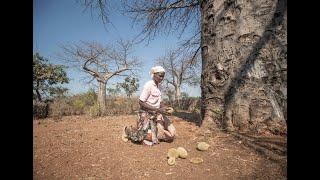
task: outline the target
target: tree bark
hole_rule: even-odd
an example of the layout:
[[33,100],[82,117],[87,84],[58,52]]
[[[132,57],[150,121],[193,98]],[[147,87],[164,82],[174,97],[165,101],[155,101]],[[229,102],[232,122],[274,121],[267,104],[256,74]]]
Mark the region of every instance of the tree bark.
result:
[[40,93],[39,90],[39,83],[37,80],[37,88],[35,89],[37,96],[37,100],[40,102],[42,102],[42,98]]
[[214,0],[204,0],[201,4],[201,45],[202,65],[201,86],[201,90],[202,94],[201,96],[202,104],[201,111],[203,122],[204,127],[215,125],[219,125],[222,119],[223,108],[224,102],[224,89],[226,89],[225,78],[223,75],[227,74],[222,70],[218,70],[215,64],[218,64],[219,59],[217,57],[217,49],[215,48],[216,44],[215,40],[216,38],[215,27],[214,29],[215,21],[216,11],[214,7]]
[[41,95],[38,89],[36,89],[37,99],[39,102],[43,102],[42,101]]
[[181,89],[179,85],[176,85],[175,88],[175,98],[177,102],[179,107],[180,107],[181,92]]
[[242,131],[247,131],[251,129],[256,129],[268,121],[285,117],[283,110],[280,106],[281,99],[276,99],[274,95],[270,95],[268,88],[272,89],[272,92],[278,92],[277,96],[282,97],[286,100],[286,94],[283,94],[279,89],[286,88],[286,8],[287,1],[283,0],[251,1],[233,0],[204,0],[201,4],[201,40],[202,58],[201,93],[202,107],[201,111],[203,124],[213,124],[213,126],[226,129],[231,131],[235,129]]
[[99,82],[99,86],[98,97],[97,96],[98,100],[99,109],[100,111],[100,115],[105,115],[106,113],[106,82],[101,81],[97,81]]

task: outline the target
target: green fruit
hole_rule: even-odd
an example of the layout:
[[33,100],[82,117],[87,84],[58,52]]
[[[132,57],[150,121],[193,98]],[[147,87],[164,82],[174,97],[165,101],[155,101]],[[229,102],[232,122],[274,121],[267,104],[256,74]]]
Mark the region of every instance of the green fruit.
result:
[[197,145],[197,149],[203,151],[208,150],[208,149],[210,145],[205,142],[199,142]]
[[177,150],[179,153],[179,157],[182,158],[186,158],[188,154],[186,150],[182,147],[178,147]]

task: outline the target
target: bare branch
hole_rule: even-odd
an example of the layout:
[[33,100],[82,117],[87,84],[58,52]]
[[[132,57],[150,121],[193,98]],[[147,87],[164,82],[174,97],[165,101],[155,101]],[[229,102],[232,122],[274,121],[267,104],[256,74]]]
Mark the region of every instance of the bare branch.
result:
[[116,76],[128,75],[123,72],[134,72],[140,63],[136,58],[129,57],[129,52],[130,54],[133,47],[130,41],[118,41],[119,47],[105,47],[100,44],[96,42],[86,42],[82,41],[78,44],[72,45],[65,45],[61,47],[63,51],[63,59],[76,66],[81,68],[86,73],[99,81],[103,82],[107,82],[111,78]]
[[175,87],[176,94],[177,98],[180,93],[176,92],[181,90],[179,89],[182,85],[186,83],[191,85],[195,85],[198,81],[200,73],[196,72],[200,69],[198,65],[200,61],[199,55],[198,57],[199,48],[193,52],[183,52],[184,48],[180,47],[177,47],[179,48],[169,50],[169,52],[165,54],[166,55],[162,57],[157,59],[157,63],[165,68],[166,70],[165,82],[169,83]]
[[164,79],[164,81],[168,84],[170,84],[174,86],[174,84],[170,81],[167,80],[169,79]]
[[150,1],[142,1],[136,0],[130,1],[126,0],[123,4],[124,4],[125,10],[130,13],[134,24],[138,23],[142,23],[144,27],[141,33],[136,37],[142,37],[141,41],[149,37],[148,41],[154,38],[157,34],[161,32],[168,33],[176,33],[180,35],[179,38],[183,34],[185,30],[190,24],[199,23],[200,16],[199,9],[199,4],[200,4],[198,0],[180,0],[172,2],[168,0]]
[[[91,17],[93,17],[93,12],[97,12],[99,17],[102,21],[104,25],[105,25],[110,22],[108,17],[109,15],[110,7],[111,5],[107,3],[110,1],[102,0],[77,0],[77,2],[79,2],[81,6],[85,7],[84,8],[83,12],[85,12],[89,10],[90,8]],[[97,10],[99,11],[96,11]]]
[[88,68],[87,65],[89,61],[90,63],[90,59],[86,61],[83,66],[83,69],[92,76],[95,77],[99,77],[99,73],[98,72]]

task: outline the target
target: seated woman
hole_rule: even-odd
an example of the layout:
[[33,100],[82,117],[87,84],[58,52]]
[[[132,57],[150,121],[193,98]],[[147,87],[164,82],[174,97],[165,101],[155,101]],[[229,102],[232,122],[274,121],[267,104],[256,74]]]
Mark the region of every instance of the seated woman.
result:
[[[161,94],[159,87],[160,83],[164,78],[165,72],[164,68],[160,66],[156,66],[151,69],[150,74],[153,79],[149,81],[144,85],[143,90],[139,98],[140,109],[139,112],[139,118],[137,124],[137,128],[133,128],[125,127],[125,133],[126,137],[134,141],[143,141],[145,144],[150,145],[159,143],[159,140],[166,141],[172,141],[176,133],[176,130],[172,123],[164,114],[166,114],[166,108],[161,101],[162,101]],[[148,136],[148,129],[149,133],[150,136]]]

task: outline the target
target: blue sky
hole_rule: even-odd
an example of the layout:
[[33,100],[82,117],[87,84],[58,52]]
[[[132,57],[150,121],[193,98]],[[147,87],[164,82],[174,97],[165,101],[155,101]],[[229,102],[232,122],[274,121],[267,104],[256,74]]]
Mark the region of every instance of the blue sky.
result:
[[[132,39],[141,31],[140,27],[136,26],[132,28],[130,19],[117,12],[117,7],[113,8],[114,12],[111,12],[110,19],[114,25],[114,27],[107,25],[108,31],[106,31],[101,21],[96,14],[91,15],[90,11],[83,12],[83,7],[74,0],[33,0],[33,52],[38,52],[52,63],[57,64],[62,64],[59,60],[55,59],[55,53],[62,52],[58,45],[79,43],[81,40],[88,41],[96,41],[102,44],[111,44],[116,41],[121,37],[123,39]],[[155,60],[159,57],[163,56],[168,49],[174,47],[178,41],[175,35],[161,35],[158,36],[148,44],[144,42],[137,45],[135,47],[132,55],[140,59],[143,63],[143,69],[140,73],[140,86],[137,95],[140,93],[144,83],[150,80],[149,71],[151,67],[155,65]],[[86,75],[72,69],[67,69],[67,73],[71,80],[67,86],[70,90],[70,93],[74,94],[87,91],[91,87],[80,80]],[[181,90],[187,92],[191,96],[200,96],[200,87],[185,87]]]

